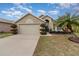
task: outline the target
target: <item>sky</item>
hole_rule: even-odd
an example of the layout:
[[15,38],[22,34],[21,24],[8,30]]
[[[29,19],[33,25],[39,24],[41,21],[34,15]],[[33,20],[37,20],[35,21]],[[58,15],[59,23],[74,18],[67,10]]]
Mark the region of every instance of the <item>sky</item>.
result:
[[23,16],[27,14],[28,13],[30,13],[38,17],[38,16],[43,15],[47,15],[51,17],[55,20],[60,16],[64,15],[66,13],[71,13],[75,11],[79,12],[79,4],[77,3],[70,3],[72,4],[68,3],[0,3],[0,18],[6,19],[9,20],[14,20],[15,21],[19,19]]

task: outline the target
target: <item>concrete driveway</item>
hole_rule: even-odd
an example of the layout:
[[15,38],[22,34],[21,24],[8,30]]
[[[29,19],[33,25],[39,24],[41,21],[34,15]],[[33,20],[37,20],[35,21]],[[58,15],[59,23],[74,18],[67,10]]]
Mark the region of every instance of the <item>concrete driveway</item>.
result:
[[39,38],[41,36],[37,35],[29,35],[17,34],[19,35],[15,35],[4,38],[0,39],[0,56],[32,56],[36,46]]

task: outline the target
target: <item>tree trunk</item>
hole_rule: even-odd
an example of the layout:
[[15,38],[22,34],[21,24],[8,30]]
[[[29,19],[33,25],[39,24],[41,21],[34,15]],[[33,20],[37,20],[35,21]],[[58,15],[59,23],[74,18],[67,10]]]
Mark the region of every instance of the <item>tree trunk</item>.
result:
[[63,28],[61,29],[65,32],[68,32],[68,28]]
[[62,29],[65,33],[65,29],[62,28]]
[[72,32],[73,32],[72,26],[69,24],[67,24],[67,28]]

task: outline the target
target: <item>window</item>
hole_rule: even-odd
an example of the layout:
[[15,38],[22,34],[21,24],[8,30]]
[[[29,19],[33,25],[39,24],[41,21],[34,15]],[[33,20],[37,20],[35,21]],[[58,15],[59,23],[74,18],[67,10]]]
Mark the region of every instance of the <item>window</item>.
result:
[[46,19],[45,21],[48,23],[49,23],[49,20]]

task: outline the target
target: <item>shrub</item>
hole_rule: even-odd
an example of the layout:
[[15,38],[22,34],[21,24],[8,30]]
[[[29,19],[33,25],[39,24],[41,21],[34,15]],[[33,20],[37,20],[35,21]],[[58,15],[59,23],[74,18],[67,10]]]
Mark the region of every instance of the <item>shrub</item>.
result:
[[49,31],[49,33],[52,33],[53,32],[51,28]]
[[46,29],[46,25],[44,23],[40,25],[41,27],[40,32],[41,30],[40,34],[42,35],[46,35],[47,33]]
[[17,25],[13,24],[12,23],[11,28],[17,28]]
[[41,27],[40,31],[46,31],[46,29],[42,28]]
[[39,33],[42,35],[46,35],[48,33],[44,31],[43,31]]
[[17,34],[17,25],[13,24],[11,26],[12,29],[11,30],[12,34]]
[[48,26],[45,26],[46,33],[47,32],[49,32],[49,30]]
[[47,33],[45,29],[39,29],[41,30],[40,34],[42,35],[46,35]]
[[44,23],[39,26],[44,27],[45,27],[45,24]]

